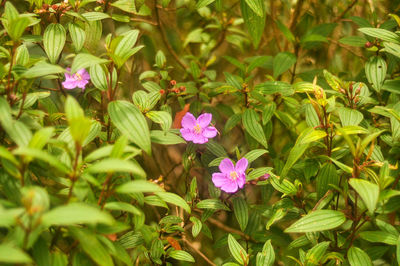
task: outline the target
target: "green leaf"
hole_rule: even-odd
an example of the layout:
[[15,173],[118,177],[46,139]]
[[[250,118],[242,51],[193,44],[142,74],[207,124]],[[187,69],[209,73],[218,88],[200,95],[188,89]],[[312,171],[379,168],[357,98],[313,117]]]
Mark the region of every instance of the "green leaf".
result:
[[341,121],[343,127],[350,126],[357,126],[363,119],[363,114],[360,112],[356,110],[344,107],[338,109],[339,117]]
[[92,173],[103,173],[120,172],[124,172],[131,173],[141,179],[145,179],[146,177],[146,173],[139,164],[135,161],[124,160],[115,158],[106,158],[88,167],[87,170],[88,171]]
[[111,6],[112,6],[116,7],[126,12],[136,14],[137,12],[136,8],[135,1],[127,0],[119,0],[112,3],[111,2]]
[[400,266],[400,236],[399,236],[396,243],[396,256],[397,262]]
[[199,9],[207,6],[213,3],[214,2],[216,1],[214,0],[199,0],[196,4],[196,9]]
[[266,241],[263,247],[262,252],[258,252],[256,258],[256,266],[270,266],[274,265],[275,257],[275,253],[271,243],[271,240],[267,240],[269,241]]
[[181,261],[195,262],[195,260],[192,255],[191,256],[188,252],[181,250],[174,250],[170,252],[168,256],[174,259]]
[[75,239],[79,241],[80,245],[86,254],[88,254],[91,259],[96,262],[97,265],[104,266],[113,266],[114,264],[112,258],[107,250],[96,237],[95,234],[86,229],[82,229],[73,227],[70,227],[69,230],[72,235]]
[[192,232],[193,237],[196,238],[201,231],[202,227],[202,222],[197,218],[193,216],[191,218],[190,216],[190,221],[193,223]]
[[252,109],[247,109],[243,114],[242,118],[242,122],[245,129],[252,137],[260,143],[266,148],[268,148],[268,144],[263,130],[262,127],[258,121],[258,114]]
[[[254,0],[251,2],[256,2],[253,6],[257,6],[257,10],[261,10],[256,13],[249,6],[246,2],[251,0],[240,0],[240,4],[242,15],[244,22],[252,40],[254,48],[257,48],[261,40],[262,35],[264,31],[266,15],[264,4],[264,0]],[[261,16],[257,15],[261,13]],[[261,7],[261,9],[258,8]]]
[[339,39],[339,42],[343,44],[352,46],[357,47],[364,47],[367,42],[368,41],[364,38],[359,36],[348,36],[350,37],[346,37]]
[[100,12],[85,12],[87,13],[83,13],[82,15],[86,20],[91,22],[92,21],[96,21],[106,19],[111,17],[106,13]]
[[265,11],[264,10],[264,5],[262,1],[254,0],[245,0],[246,3],[251,9],[254,13],[261,17],[263,17]]
[[337,91],[339,92],[341,88],[342,90],[343,84],[341,83],[343,83],[339,78],[332,74],[328,71],[327,70],[323,70],[323,73],[325,78],[327,82],[333,90]]
[[42,223],[48,226],[66,226],[80,224],[92,224],[101,223],[110,225],[114,223],[114,220],[111,215],[98,209],[98,208],[82,203],[70,203],[70,204],[57,207],[45,213],[42,217]]
[[281,181],[277,178],[272,176],[269,180],[274,188],[285,195],[293,195],[297,193],[297,189],[296,188],[289,180],[285,179],[281,180]]
[[128,182],[118,186],[115,190],[118,193],[124,194],[131,193],[145,193],[158,192],[162,192],[163,190],[160,186],[154,183],[144,180],[135,180]]
[[306,261],[312,265],[319,265],[330,243],[329,241],[325,241],[320,243],[319,243],[313,247],[307,252],[306,257]]
[[343,224],[346,220],[345,216],[342,212],[331,210],[318,210],[311,212],[294,223],[284,231],[287,233],[298,233],[315,232],[329,230],[336,228]]
[[235,216],[237,220],[242,231],[243,231],[246,229],[248,221],[249,214],[248,213],[248,207],[246,202],[243,198],[239,197],[237,197],[233,199],[233,207]]
[[151,155],[151,142],[149,129],[145,118],[139,110],[132,104],[126,101],[112,101],[108,106],[108,111],[112,121],[121,133],[128,137],[128,139],[137,145],[144,150],[147,154]]
[[102,59],[93,55],[85,53],[81,53],[77,55],[76,55],[73,61],[71,68],[71,73],[75,73],[79,70],[88,68],[94,65],[100,65],[109,62],[108,60],[104,59]]
[[370,242],[377,243],[384,243],[390,245],[397,245],[398,235],[383,231],[364,231],[359,234],[361,238]]
[[72,42],[75,52],[79,52],[82,48],[84,44],[86,36],[84,29],[81,28],[78,24],[74,23],[70,23],[68,26],[69,33],[71,38]]
[[217,199],[206,199],[197,203],[197,208],[202,209],[220,210],[224,210],[229,211],[231,210],[219,200]]
[[171,114],[165,111],[151,111],[146,113],[146,116],[152,120],[154,122],[160,124],[161,128],[165,131],[166,131],[171,128],[172,123],[172,119]]
[[242,265],[247,264],[247,254],[245,250],[230,233],[228,236],[228,243],[229,251],[236,261]]
[[178,195],[170,192],[156,192],[155,194],[159,197],[166,202],[173,204],[182,208],[187,211],[190,215],[191,212],[191,209],[187,202]]
[[128,203],[122,202],[109,202],[104,205],[104,207],[105,209],[112,210],[122,211],[131,213],[135,215],[143,215],[143,214],[139,209],[132,205]]
[[350,265],[353,266],[365,265],[366,266],[371,266],[373,265],[371,260],[367,253],[365,252],[361,249],[353,246],[348,251],[347,255],[349,262]]
[[97,65],[92,65],[89,70],[91,82],[92,82],[94,86],[100,90],[105,91],[108,89],[107,81],[107,77],[106,73],[101,65],[95,64]]
[[159,130],[152,130],[150,133],[151,138],[151,142],[166,145],[171,145],[185,143],[187,142],[184,139],[177,135],[170,132],[166,132]]
[[273,74],[274,78],[278,77],[283,73],[288,70],[296,63],[297,59],[295,55],[291,53],[287,52],[280,52],[274,57],[273,64]]
[[381,89],[383,85],[385,78],[387,70],[387,66],[386,62],[382,57],[378,56],[373,56],[375,57],[372,57],[366,62],[365,67],[365,71],[368,81],[373,84],[373,88],[377,91],[379,92]]
[[61,67],[57,65],[53,65],[42,61],[30,68],[25,72],[21,76],[28,79],[32,79],[49,75],[60,74],[65,72],[65,70]]
[[316,181],[316,185],[317,195],[318,199],[319,199],[324,196],[327,191],[333,188],[329,185],[339,186],[339,175],[337,174],[335,166],[331,163],[328,162],[323,165],[320,170],[317,176]]
[[400,37],[395,33],[384,29],[374,28],[359,28],[358,30],[367,35],[373,37],[378,38],[382,40],[395,43],[400,44]]
[[131,56],[138,51],[137,50],[133,50],[132,48],[135,44],[139,35],[139,30],[131,30],[121,35],[122,39],[120,40],[115,48],[113,55],[117,57],[116,63],[119,69],[128,59]]
[[294,90],[292,88],[291,84],[281,81],[269,81],[255,85],[255,89],[259,91],[263,94],[269,95],[278,93],[287,96],[294,94]]
[[44,33],[43,38],[43,43],[45,51],[48,57],[49,57],[50,63],[54,64],[57,62],[60,55],[64,47],[66,39],[66,31],[64,27],[60,24],[57,24],[53,23],[49,25],[48,25]]
[[28,264],[32,263],[32,259],[22,250],[16,247],[14,247],[8,244],[4,244],[0,245],[0,261],[1,263],[14,264],[12,265],[21,264]]
[[368,209],[369,213],[372,214],[376,208],[376,205],[378,201],[379,195],[379,186],[368,181],[366,180],[354,178],[350,179],[349,183],[360,196]]
[[267,153],[268,153],[268,151],[264,149],[257,149],[253,150],[244,155],[243,157],[247,159],[249,164],[254,161],[261,156]]

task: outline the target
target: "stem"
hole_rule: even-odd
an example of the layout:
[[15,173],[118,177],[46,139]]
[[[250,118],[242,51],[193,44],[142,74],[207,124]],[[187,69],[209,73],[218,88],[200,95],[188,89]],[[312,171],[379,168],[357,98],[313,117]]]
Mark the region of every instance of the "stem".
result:
[[18,115],[17,115],[16,119],[19,119],[23,112],[23,107],[25,103],[27,92],[28,91],[24,90],[22,98],[22,100]]
[[12,70],[14,62],[14,58],[16,50],[18,43],[14,42],[13,45],[11,52],[11,57],[9,69],[8,73],[6,90],[7,92],[7,98],[10,103],[11,105],[13,100],[12,96],[13,92],[13,87],[11,82],[12,74]]
[[179,65],[185,70],[189,67],[185,64],[185,63],[181,61],[179,57],[173,49],[168,40],[167,35],[163,26],[160,18],[159,13],[157,6],[157,0],[154,0],[154,6],[155,14],[158,25],[159,30],[161,34],[162,39],[166,47],[171,54]]
[[69,202],[72,196],[73,189],[77,178],[77,170],[79,158],[82,148],[80,144],[76,142],[75,144],[76,148],[76,152],[74,161],[73,170],[72,176],[70,177],[71,183],[72,181],[68,196],[67,201],[68,202]]
[[185,238],[182,238],[183,241],[197,253],[210,265],[216,266],[216,264],[214,263],[203,253],[189,241]]
[[102,206],[101,204],[103,196],[104,196],[106,189],[106,188],[108,185],[111,179],[112,175],[112,173],[108,173],[105,181],[103,184],[101,192],[98,200],[98,204],[99,206],[101,205],[101,209],[103,209],[104,205],[104,203]]

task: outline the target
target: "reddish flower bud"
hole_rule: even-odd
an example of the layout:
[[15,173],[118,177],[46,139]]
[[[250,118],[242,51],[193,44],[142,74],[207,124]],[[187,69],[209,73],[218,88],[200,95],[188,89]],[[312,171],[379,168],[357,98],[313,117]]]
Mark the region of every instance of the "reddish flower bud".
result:
[[171,80],[170,83],[171,86],[175,86],[177,82],[175,80]]
[[372,43],[368,41],[368,42],[365,43],[365,48],[370,48],[374,45]]
[[54,4],[50,7],[54,10],[57,10],[58,9],[58,5]]
[[343,94],[347,93],[346,92],[344,89],[340,88],[339,91]]
[[185,86],[181,86],[180,85],[179,90],[182,92],[186,91],[186,87]]
[[159,92],[160,94],[164,94],[165,92],[164,88],[163,90],[162,88]]
[[49,7],[49,5],[47,4],[43,4],[42,7],[44,9],[48,9]]

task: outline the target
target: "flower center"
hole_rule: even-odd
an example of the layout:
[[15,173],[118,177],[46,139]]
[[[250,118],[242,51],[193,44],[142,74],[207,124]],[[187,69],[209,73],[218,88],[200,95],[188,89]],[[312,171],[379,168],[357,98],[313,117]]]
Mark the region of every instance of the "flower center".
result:
[[196,134],[200,134],[202,130],[201,126],[200,125],[196,123],[196,127],[195,125],[194,130]]
[[239,176],[238,175],[236,171],[232,171],[231,173],[230,171],[230,177],[234,182],[237,178],[238,179]]
[[82,76],[78,73],[76,73],[75,76],[77,80],[82,80],[83,79]]

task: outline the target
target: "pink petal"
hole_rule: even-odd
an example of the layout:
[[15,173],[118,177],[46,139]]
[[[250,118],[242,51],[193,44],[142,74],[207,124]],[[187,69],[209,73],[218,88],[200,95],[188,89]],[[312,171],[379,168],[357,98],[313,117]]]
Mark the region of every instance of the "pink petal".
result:
[[236,181],[238,185],[238,186],[240,189],[243,188],[246,182],[246,178],[245,174],[239,174],[239,176],[237,180]]
[[78,87],[82,89],[85,89],[85,87],[89,82],[86,80],[79,80],[76,82],[77,86]]
[[234,166],[232,162],[229,158],[226,158],[222,160],[219,166],[220,171],[223,173],[230,174],[230,172],[235,171]]
[[221,186],[221,190],[222,190],[228,193],[233,193],[237,192],[238,188],[238,186],[236,182],[231,180],[230,181],[223,184],[223,186]]
[[77,73],[78,74],[83,78],[81,79],[88,80],[90,79],[90,75],[89,74],[86,70],[86,69],[83,68],[83,69],[78,70]]
[[240,172],[245,173],[246,170],[248,166],[248,160],[245,158],[240,159],[236,164],[236,168],[235,166],[236,171]]
[[227,174],[219,173],[213,173],[212,176],[212,180],[214,184],[216,187],[220,187],[224,185],[227,182],[229,182],[229,180],[226,175]]
[[210,123],[212,119],[212,114],[210,113],[205,113],[201,115],[197,118],[197,123],[199,124],[201,128],[203,128],[207,127]]
[[205,137],[199,134],[195,134],[193,139],[193,143],[199,144],[203,144],[208,142],[208,138]]
[[187,112],[182,119],[181,124],[183,128],[189,128],[191,129],[195,127],[196,125],[196,118],[191,113]]
[[217,130],[215,127],[210,127],[212,126],[204,128],[203,132],[202,133],[203,136],[207,138],[212,138],[216,136],[218,131]]
[[183,138],[187,141],[192,141],[195,136],[195,135],[191,129],[187,128],[181,128],[180,131]]
[[70,80],[62,82],[63,87],[66,89],[73,89],[77,87],[76,81],[74,80]]

